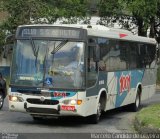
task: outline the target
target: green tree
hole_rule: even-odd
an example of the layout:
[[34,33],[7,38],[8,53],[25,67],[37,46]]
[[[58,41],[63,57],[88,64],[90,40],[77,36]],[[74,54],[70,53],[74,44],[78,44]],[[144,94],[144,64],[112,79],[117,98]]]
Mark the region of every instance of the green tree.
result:
[[159,0],[151,0],[153,1],[145,0],[140,0],[142,1],[136,0],[131,0],[133,1],[128,0],[124,0],[124,1],[126,4],[128,11],[131,13],[134,18],[134,22],[138,27],[138,34],[144,36],[148,35],[147,34],[147,30],[150,26],[150,37],[155,37],[155,31],[153,30],[156,24],[155,21],[156,21],[158,17],[157,18],[158,7],[159,9],[158,4],[159,6],[160,2]]
[[[15,34],[15,33],[17,26],[25,24],[45,23],[53,23],[57,21],[57,19],[65,20],[62,22],[69,23],[76,23],[81,20],[86,20],[87,23],[88,19],[89,18],[86,18],[88,11],[87,7],[90,0],[1,0],[0,3],[0,10],[6,11],[9,15],[7,19],[2,23],[0,27],[3,32],[1,35],[2,36],[8,32]],[[1,43],[4,43],[3,37],[0,38]]]
[[1,47],[4,45],[5,33],[1,28],[0,30],[0,53],[1,53],[3,48]]
[[107,24],[117,22],[124,28],[126,28],[130,30],[133,29],[133,28],[135,24],[138,29],[138,35],[142,36],[146,36],[148,28],[150,28],[150,37],[156,37],[156,32],[157,32],[160,20],[159,11],[160,13],[160,1],[158,0],[151,0],[153,1],[147,0],[101,0],[99,4],[99,14],[101,18],[100,23],[101,24]]
[[7,11],[9,14],[10,15],[8,19],[4,22],[3,26],[12,32],[14,32],[18,25],[26,24],[39,23],[53,23],[59,19],[65,19],[65,22],[70,23],[77,23],[77,21],[81,20],[86,19],[87,11],[87,5],[88,1],[86,0],[40,0],[2,0],[3,2],[3,9]]
[[134,26],[133,18],[132,16],[126,8],[126,4],[121,0],[101,0],[99,3],[98,8],[100,19],[101,20],[97,23],[100,24],[111,27],[115,26],[114,25],[114,23],[118,23],[121,27],[129,30],[132,30]]
[[48,10],[47,4],[43,2],[40,0],[4,0],[3,9],[8,12],[9,16],[9,17],[3,24],[4,27],[8,30],[12,32],[14,32],[18,25],[27,24],[31,24],[34,20],[34,22],[38,22],[39,19],[45,16],[48,12],[47,10]]
[[63,23],[76,23],[81,20],[85,20],[85,18],[87,15],[88,10],[87,7],[88,9],[87,5],[88,1],[86,0],[60,0],[58,1],[54,0],[56,1],[51,1],[51,5],[53,6],[54,5],[58,10],[59,8],[60,14],[59,19],[60,17],[63,21]]

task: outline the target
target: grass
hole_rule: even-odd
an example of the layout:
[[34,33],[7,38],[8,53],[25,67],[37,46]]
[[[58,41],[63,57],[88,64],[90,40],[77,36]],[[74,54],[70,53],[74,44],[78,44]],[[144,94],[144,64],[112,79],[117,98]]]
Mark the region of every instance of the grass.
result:
[[151,127],[160,129],[160,104],[155,104],[153,105],[143,109],[139,112],[138,113],[136,116],[136,118],[138,118],[142,126],[147,127]]

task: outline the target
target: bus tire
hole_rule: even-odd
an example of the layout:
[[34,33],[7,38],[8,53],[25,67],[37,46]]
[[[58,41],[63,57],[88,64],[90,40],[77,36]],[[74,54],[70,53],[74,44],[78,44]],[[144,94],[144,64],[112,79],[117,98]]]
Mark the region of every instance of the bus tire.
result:
[[1,91],[0,94],[0,109],[2,109],[4,102],[4,97]]
[[141,103],[141,92],[139,88],[138,87],[136,98],[134,103],[132,104],[131,105],[131,109],[133,112],[137,112],[139,110]]
[[101,105],[101,101],[99,101],[97,108],[97,113],[90,116],[90,120],[92,124],[97,124],[99,122],[102,111]]

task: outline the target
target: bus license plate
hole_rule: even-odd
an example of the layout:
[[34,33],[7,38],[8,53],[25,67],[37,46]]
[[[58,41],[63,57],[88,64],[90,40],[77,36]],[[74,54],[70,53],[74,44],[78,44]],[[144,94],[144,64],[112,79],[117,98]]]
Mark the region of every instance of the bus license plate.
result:
[[62,105],[61,108],[61,110],[68,111],[74,111],[75,110],[75,106],[68,106]]

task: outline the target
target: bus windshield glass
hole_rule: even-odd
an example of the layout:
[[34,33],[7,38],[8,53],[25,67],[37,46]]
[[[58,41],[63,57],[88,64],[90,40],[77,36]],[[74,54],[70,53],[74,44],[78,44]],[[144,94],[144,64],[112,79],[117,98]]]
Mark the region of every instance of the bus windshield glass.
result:
[[29,86],[34,87],[40,87],[57,88],[80,89],[84,88],[84,42],[82,42],[70,41],[66,39],[62,40],[57,40],[53,41],[49,40],[44,40],[29,39],[25,40],[17,40],[16,47],[15,45],[12,62],[11,81],[11,85]]

